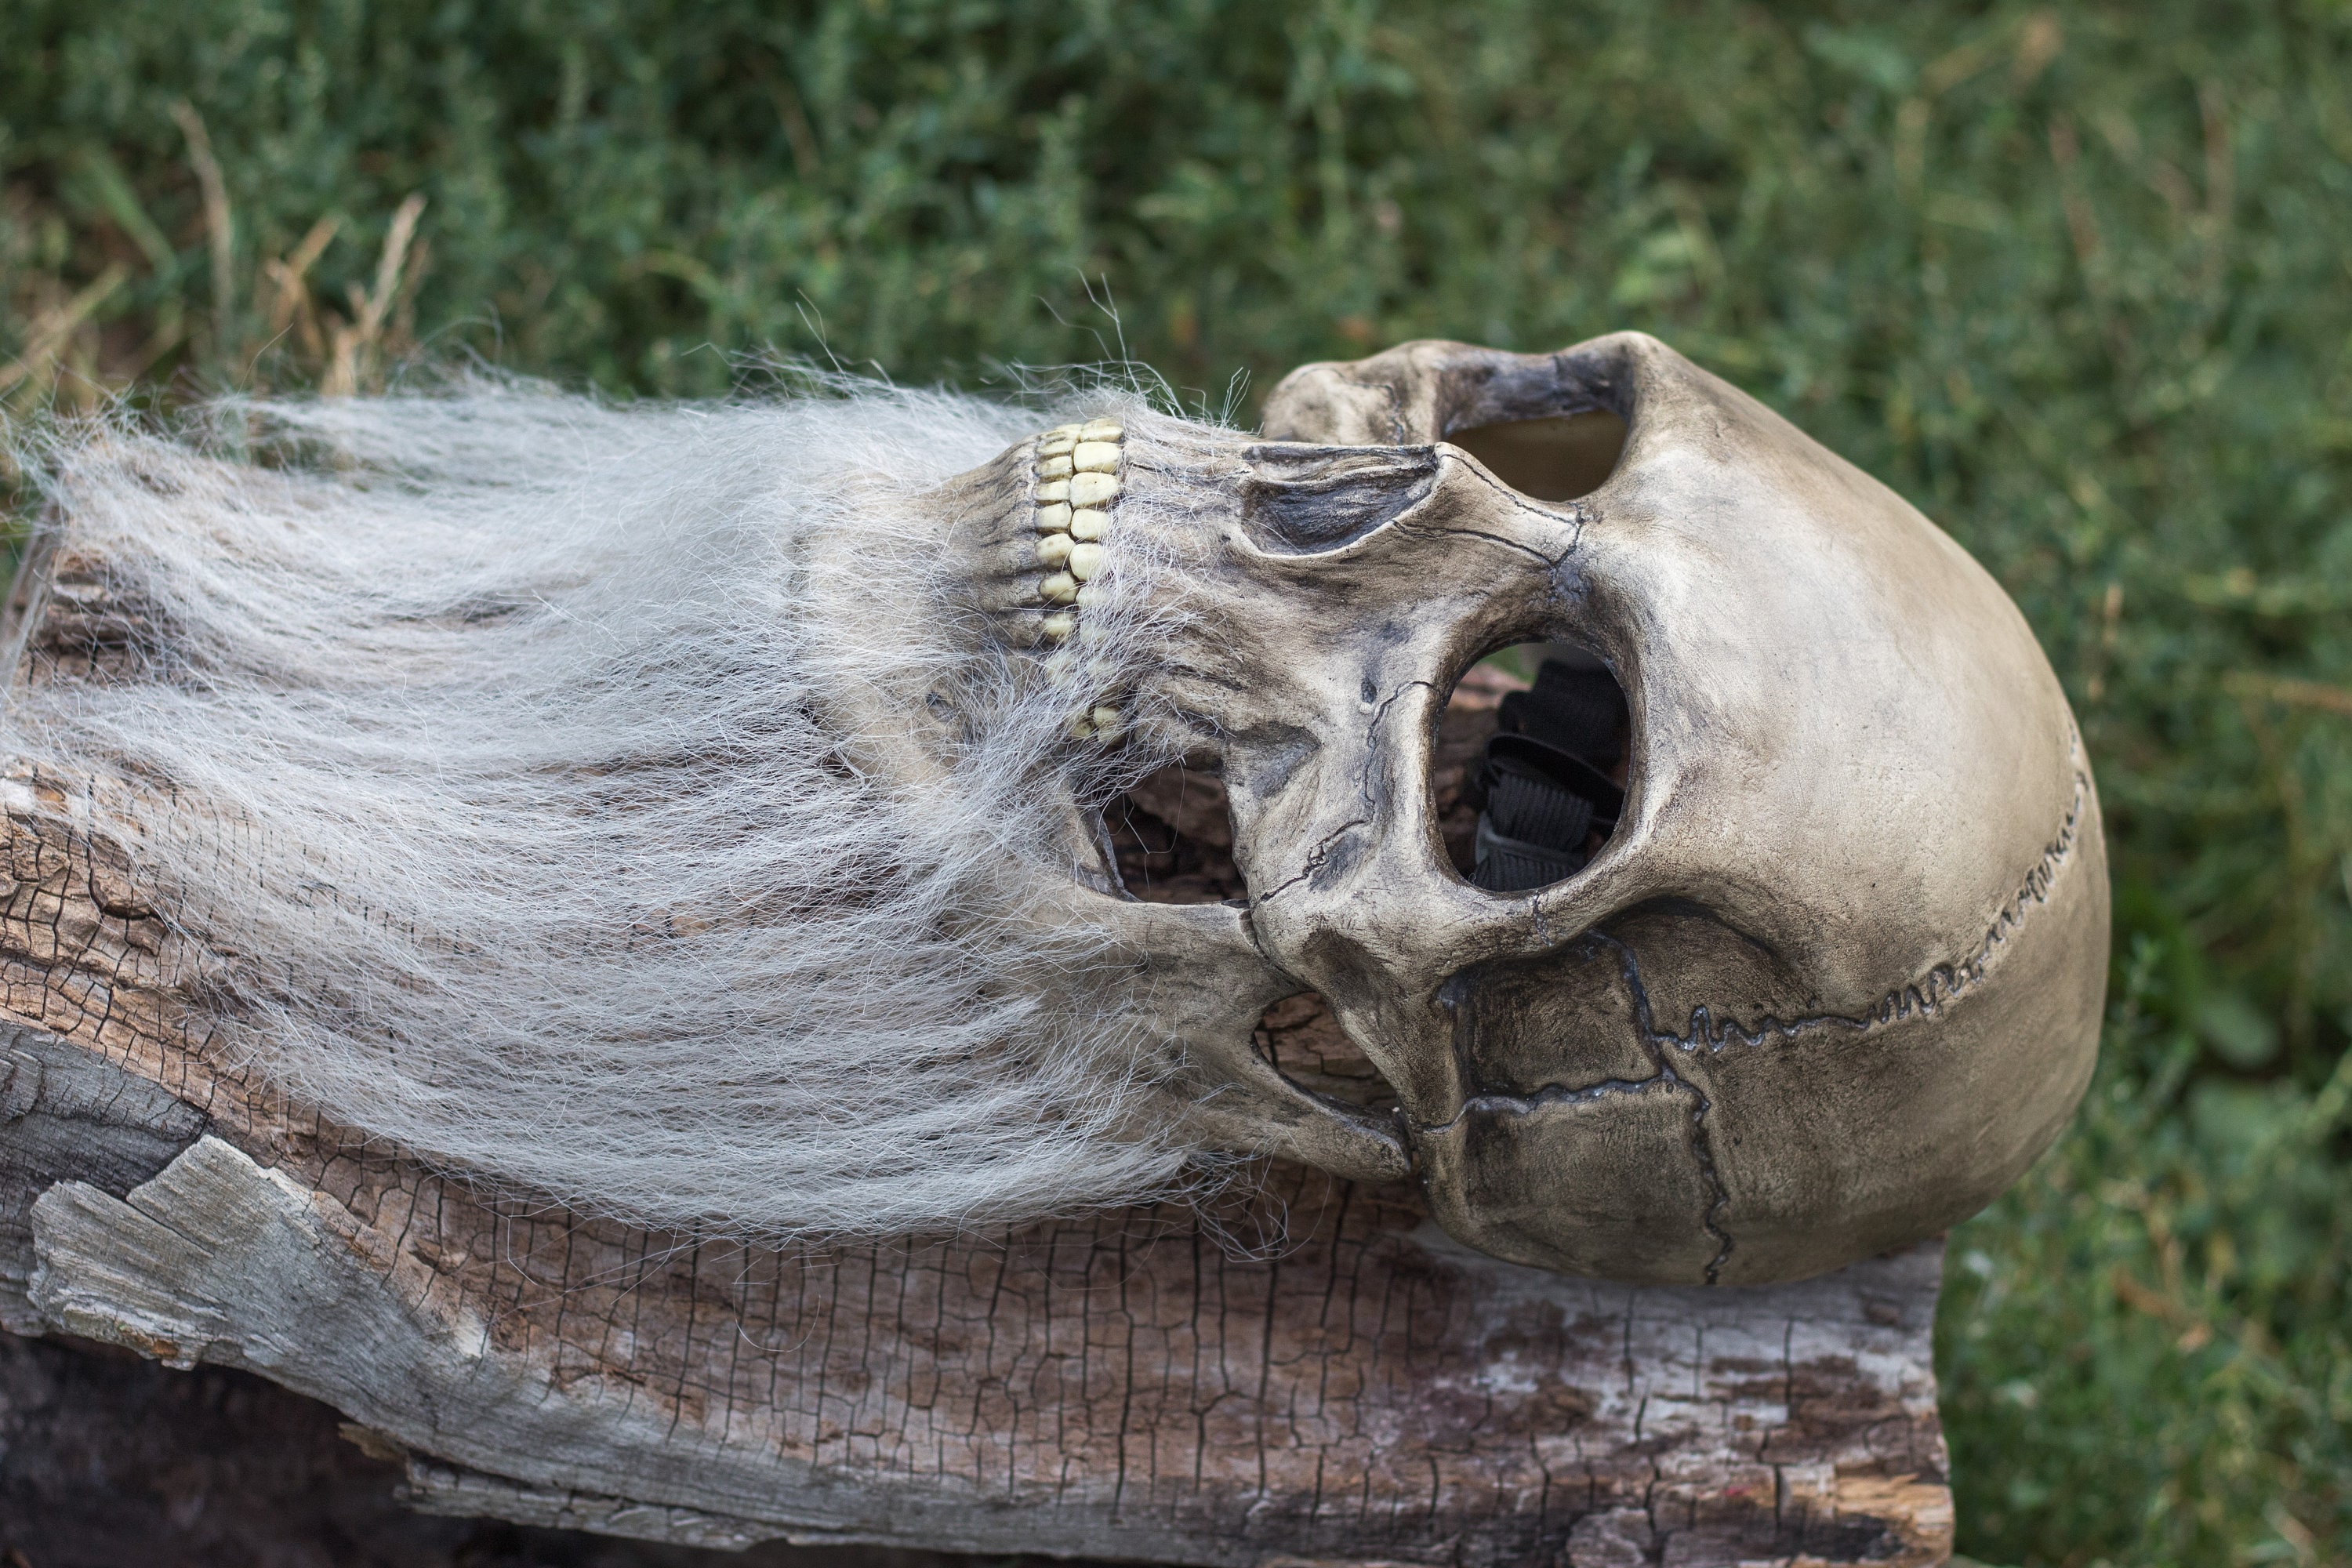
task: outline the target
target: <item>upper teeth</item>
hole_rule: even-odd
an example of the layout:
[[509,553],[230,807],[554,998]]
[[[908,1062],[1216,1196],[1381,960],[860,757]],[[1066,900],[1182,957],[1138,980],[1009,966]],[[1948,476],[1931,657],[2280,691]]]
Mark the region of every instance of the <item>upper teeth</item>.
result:
[[[1047,574],[1040,582],[1039,594],[1051,604],[1065,605],[1076,601],[1077,585],[1099,576],[1105,564],[1104,539],[1121,490],[1124,430],[1118,422],[1105,419],[1057,427],[1040,437],[1035,447],[1034,499],[1038,562]],[[1076,627],[1074,616],[1049,616],[1043,628],[1049,640],[1061,641]]]
[[[1041,634],[1048,643],[1062,644],[1077,631],[1080,616],[1098,595],[1092,584],[1102,575],[1107,563],[1106,537],[1121,489],[1124,429],[1116,420],[1097,419],[1080,425],[1063,426],[1044,434],[1035,444],[1034,498],[1037,563],[1045,572],[1037,587],[1041,598],[1060,608],[1042,620]],[[1120,729],[1118,709],[1097,698],[1072,721],[1076,734],[1110,738]]]

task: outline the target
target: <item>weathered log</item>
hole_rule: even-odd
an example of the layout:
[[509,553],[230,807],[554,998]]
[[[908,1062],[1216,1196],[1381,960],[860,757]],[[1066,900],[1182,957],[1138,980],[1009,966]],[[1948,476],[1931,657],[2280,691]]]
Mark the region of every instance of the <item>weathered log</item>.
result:
[[[62,1331],[127,1346],[171,1364],[240,1366],[332,1405],[404,1458],[417,1507],[682,1542],[860,1542],[1204,1563],[1940,1563],[1952,1525],[1928,1349],[1940,1255],[1932,1243],[1794,1286],[1641,1289],[1502,1264],[1446,1238],[1404,1185],[1363,1185],[1284,1165],[1195,1205],[1102,1214],[999,1233],[783,1252],[640,1230],[488,1195],[274,1093],[205,1037],[184,992],[177,941],[79,782],[16,769],[5,782],[10,883],[0,907],[0,1011],[15,1023],[0,1109],[0,1315],[19,1332]],[[96,575],[66,561],[28,594],[19,681],[103,673],[115,615]]]

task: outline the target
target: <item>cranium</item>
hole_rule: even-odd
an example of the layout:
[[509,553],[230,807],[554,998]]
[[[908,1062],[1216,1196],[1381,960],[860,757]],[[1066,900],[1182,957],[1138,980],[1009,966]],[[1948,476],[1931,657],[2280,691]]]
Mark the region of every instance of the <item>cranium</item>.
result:
[[[1900,499],[1759,404],[1643,335],[1622,334],[1532,357],[1432,342],[1295,373],[1274,394],[1263,439],[1141,416],[1050,433],[943,491],[953,535],[979,551],[980,605],[1069,693],[1075,730],[1090,743],[1194,755],[1223,773],[1247,899],[1188,907],[1123,901],[1097,827],[1065,800],[1072,880],[1021,895],[1114,926],[1133,960],[1122,982],[1181,1054],[1166,1092],[1200,1141],[1297,1158],[1352,1177],[1416,1180],[1445,1230],[1494,1256],[1549,1268],[1646,1282],[1759,1282],[1811,1274],[1937,1231],[1981,1207],[2055,1137],[2087,1081],[2102,1009],[2108,916],[2098,805],[2066,700],[2023,620],[1988,573]],[[1432,808],[1432,749],[1450,689],[1483,655],[1538,638],[1580,645],[1612,670],[1630,705],[1632,745],[1621,823],[1589,866],[1547,886],[1486,891],[1449,864]],[[1448,436],[1603,409],[1624,420],[1622,456],[1590,494],[1552,501],[1516,489]],[[1392,1115],[1299,1088],[1252,1045],[1267,1005],[1311,987],[1397,1094]],[[1149,600],[1160,643],[1150,663],[1098,689],[1086,647],[1090,597],[1121,592]]]

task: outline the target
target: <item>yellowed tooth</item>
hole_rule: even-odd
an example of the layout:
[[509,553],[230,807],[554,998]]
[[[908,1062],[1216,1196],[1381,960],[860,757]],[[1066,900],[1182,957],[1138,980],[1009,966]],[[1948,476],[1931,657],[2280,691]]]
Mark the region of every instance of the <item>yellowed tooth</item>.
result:
[[1041,505],[1068,500],[1069,482],[1066,478],[1041,482],[1035,487],[1034,499]]
[[1034,527],[1040,533],[1066,531],[1070,526],[1073,510],[1065,502],[1057,501],[1038,506],[1034,519]]
[[1067,558],[1067,569],[1070,575],[1080,583],[1087,582],[1100,574],[1105,561],[1105,547],[1097,542],[1073,543]]
[[1077,471],[1108,473],[1116,471],[1120,459],[1121,448],[1118,444],[1108,442],[1087,442],[1076,445],[1071,455],[1073,465]]
[[1040,585],[1040,594],[1049,603],[1066,605],[1072,603],[1076,598],[1077,584],[1072,573],[1061,570],[1044,579]]
[[1053,427],[1045,432],[1040,439],[1049,440],[1065,438],[1076,439],[1084,426],[1079,423],[1068,423]]
[[1069,480],[1069,498],[1073,505],[1078,507],[1104,507],[1116,499],[1120,493],[1120,482],[1115,476],[1099,472],[1087,472],[1076,476]]
[[1069,637],[1077,626],[1076,616],[1067,611],[1058,611],[1045,616],[1039,625],[1040,635],[1047,641],[1058,643]]
[[1077,443],[1075,431],[1064,434],[1048,434],[1038,442],[1037,453],[1040,458],[1069,454]]
[[1107,596],[1108,591],[1107,585],[1099,583],[1088,583],[1078,587],[1076,601],[1077,607],[1083,610],[1101,604]]
[[1073,471],[1071,457],[1066,455],[1041,458],[1037,465],[1036,471],[1039,478],[1047,480],[1068,478]]
[[1123,439],[1123,427],[1118,420],[1105,418],[1088,421],[1078,428],[1077,437],[1081,442],[1116,442]]
[[1074,547],[1070,537],[1066,533],[1045,533],[1035,541],[1035,555],[1039,563],[1050,569],[1060,569],[1069,560]]
[[1090,715],[1083,713],[1073,718],[1070,724],[1070,730],[1073,737],[1081,740],[1091,738],[1096,732]]
[[1098,510],[1088,509],[1071,511],[1067,531],[1074,541],[1084,542],[1098,540],[1106,533],[1109,514]]
[[1108,706],[1095,706],[1088,716],[1097,733],[1107,741],[1116,737],[1122,727],[1123,715],[1118,708]]

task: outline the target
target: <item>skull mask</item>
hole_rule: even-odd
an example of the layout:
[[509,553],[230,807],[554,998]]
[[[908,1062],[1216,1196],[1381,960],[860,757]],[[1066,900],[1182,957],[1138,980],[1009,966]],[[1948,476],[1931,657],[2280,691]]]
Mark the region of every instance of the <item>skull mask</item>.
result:
[[[952,536],[977,554],[978,609],[1068,690],[1083,744],[1213,759],[1228,792],[1245,899],[1195,906],[1124,901],[1097,821],[1066,799],[1069,863],[1017,894],[1052,917],[1108,921],[1133,960],[1110,982],[1153,1019],[1177,1054],[1163,1092],[1201,1142],[1296,1158],[1351,1178],[1415,1180],[1447,1232],[1490,1255],[1549,1268],[1648,1283],[1755,1283],[1810,1275],[1937,1231],[1985,1205],[2055,1137],[2088,1079],[2103,1002],[2108,913],[2097,801],[2065,700],[2022,618],[1987,573],[1901,500],[1749,398],[1644,336],[1628,333],[1534,357],[1431,342],[1292,374],[1270,400],[1265,440],[1141,416],[1050,433],[941,492]],[[1540,639],[1580,645],[1614,673],[1631,713],[1622,815],[1591,864],[1538,888],[1482,889],[1449,863],[1432,802],[1433,746],[1457,678],[1498,647]],[[1623,449],[1597,489],[1565,501],[1517,490],[1447,437],[1501,426],[1536,434],[1601,409],[1623,420]],[[1268,1005],[1311,988],[1396,1092],[1398,1110],[1378,1112],[1297,1086],[1252,1043]],[[1160,647],[1115,689],[1089,689],[1086,627],[1094,599],[1123,592],[1148,599]],[[1087,1005],[1069,979],[1043,979],[1062,1008]]]
[[[981,400],[877,389],[733,407],[615,409],[530,389],[238,405],[239,456],[116,420],[26,457],[50,505],[55,605],[4,715],[13,811],[107,839],[129,891],[101,906],[172,911],[145,984],[300,1104],[438,1163],[584,1212],[766,1237],[890,1234],[1034,1217],[1161,1194],[1202,1150],[1285,1155],[1349,1177],[1417,1181],[1445,1229],[1500,1258],[1633,1280],[1751,1282],[1805,1274],[1936,1230],[1988,1200],[2055,1134],[2088,1073],[2105,965],[2105,889],[2095,801],[2063,700],[2021,620],[1988,576],[1895,496],[1647,338],[1528,358],[1436,343],[1297,374],[1273,397],[1266,440],[1137,410],[1022,439],[1026,416]],[[1121,789],[1174,761],[1221,773],[1233,843],[1209,903],[1162,903],[1112,833]],[[1482,658],[1536,639],[1574,646],[1588,665],[1496,713],[1476,863],[1450,795]]]

